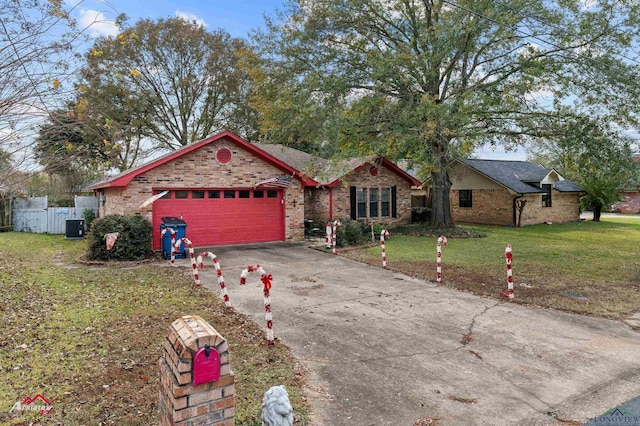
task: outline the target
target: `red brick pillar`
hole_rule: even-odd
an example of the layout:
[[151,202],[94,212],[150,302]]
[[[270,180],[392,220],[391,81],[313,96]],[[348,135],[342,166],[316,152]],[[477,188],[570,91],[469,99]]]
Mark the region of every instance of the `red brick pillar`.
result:
[[[186,426],[215,425],[230,426],[234,425],[235,395],[234,379],[229,360],[229,351],[227,342],[213,327],[197,315],[188,315],[176,320],[172,323],[163,346],[163,354],[159,361],[160,371],[160,392],[159,396],[160,426]],[[218,380],[193,386],[193,358],[198,350],[207,345],[216,350],[220,359],[220,375]]]

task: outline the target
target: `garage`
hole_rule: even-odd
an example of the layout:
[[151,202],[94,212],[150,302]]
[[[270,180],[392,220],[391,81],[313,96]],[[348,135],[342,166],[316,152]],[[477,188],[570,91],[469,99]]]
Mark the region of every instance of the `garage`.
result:
[[209,247],[218,245],[302,240],[304,236],[305,188],[318,186],[318,182],[300,170],[312,158],[309,154],[290,148],[250,143],[228,130],[153,159],[148,162],[106,178],[87,187],[94,191],[99,201],[99,217],[114,214],[127,215],[140,214],[153,225],[153,250],[159,250],[163,247],[160,237],[162,217],[182,218],[186,224],[186,235],[196,247]]
[[[174,217],[181,218],[187,223],[186,234],[195,247],[256,242],[281,241],[285,239],[285,216],[283,189],[221,188],[199,189],[172,189],[163,197],[153,203],[152,218],[154,233],[153,248],[157,250],[161,249],[160,226],[163,217]],[[165,189],[157,189],[156,194]]]

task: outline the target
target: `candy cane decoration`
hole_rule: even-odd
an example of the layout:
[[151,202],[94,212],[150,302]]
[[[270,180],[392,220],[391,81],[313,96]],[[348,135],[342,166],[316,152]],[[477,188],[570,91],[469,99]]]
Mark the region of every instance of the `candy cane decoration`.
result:
[[387,264],[386,260],[385,243],[385,236],[389,236],[389,232],[385,229],[381,231],[380,236],[380,240],[382,256],[382,264],[383,268],[386,268],[386,264]]
[[[226,308],[231,306],[228,293],[221,270],[220,264],[218,259],[216,255],[210,252],[202,252],[197,258],[197,263],[198,269],[202,270],[204,266],[203,261],[203,257],[208,257],[212,259],[217,275],[218,282],[221,289]],[[197,283],[196,281],[196,286],[200,286],[199,277]]]
[[501,292],[500,294],[504,297],[509,299],[510,301],[514,299],[513,279],[512,268],[512,246],[509,244],[507,244],[505,250],[505,256],[507,268],[507,275],[508,291],[507,293]]
[[267,345],[274,345],[274,340],[270,294],[270,290],[272,286],[272,275],[266,273],[262,267],[259,264],[254,266],[249,266],[241,272],[240,285],[246,285],[246,278],[249,272],[256,272],[260,273],[263,285],[263,289],[265,313],[265,317],[267,329]]
[[200,286],[199,274],[198,273],[195,255],[192,243],[188,238],[184,237],[179,239],[175,242],[175,252],[179,249],[182,242],[188,247],[192,266],[192,270],[194,279],[196,286]]
[[331,248],[332,234],[332,225],[330,221],[326,223],[327,224],[325,232],[325,239],[326,249]]
[[437,284],[442,284],[442,267],[441,263],[442,253],[442,247],[447,247],[448,243],[447,242],[447,238],[443,235],[442,235],[438,238],[437,243],[437,274],[436,278]]
[[167,231],[169,231],[171,236],[171,260],[170,262],[172,266],[174,266],[175,260],[175,251],[176,251],[174,246],[175,244],[176,231],[174,229],[167,227],[168,228],[164,228],[161,232],[161,240],[163,240],[165,235]]
[[336,247],[337,237],[337,229],[341,226],[341,222],[339,220],[335,220],[333,223],[332,235],[332,239],[333,255],[337,255]]

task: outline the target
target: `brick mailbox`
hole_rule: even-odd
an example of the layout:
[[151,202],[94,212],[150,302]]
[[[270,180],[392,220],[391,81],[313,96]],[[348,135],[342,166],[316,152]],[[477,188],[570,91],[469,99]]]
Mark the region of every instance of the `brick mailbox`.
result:
[[160,419],[159,424],[163,426],[234,425],[235,388],[234,379],[229,360],[229,351],[227,342],[213,327],[197,315],[189,315],[178,319],[172,323],[164,343],[162,356],[159,361],[160,371],[160,388],[159,403]]

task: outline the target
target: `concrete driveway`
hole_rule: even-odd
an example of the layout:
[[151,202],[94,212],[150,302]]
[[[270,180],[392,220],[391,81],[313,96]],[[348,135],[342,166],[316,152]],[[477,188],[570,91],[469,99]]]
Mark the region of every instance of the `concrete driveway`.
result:
[[[245,286],[239,286],[239,274],[247,265],[259,263],[273,276],[272,301],[275,337],[285,342],[311,373],[307,394],[313,404],[313,425],[412,425],[420,418],[439,419],[438,425],[566,425],[568,420],[584,422],[640,394],[640,334],[618,321],[587,317],[479,297],[308,248],[305,243],[277,243],[257,246],[216,247],[212,250],[220,260],[232,305],[250,315],[265,330],[262,289],[258,275],[250,275]],[[202,284],[220,295],[213,267],[208,264],[201,274]],[[189,260],[180,260],[180,264],[187,266]]]

